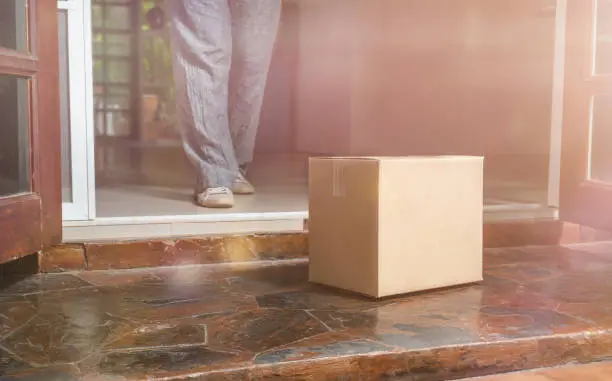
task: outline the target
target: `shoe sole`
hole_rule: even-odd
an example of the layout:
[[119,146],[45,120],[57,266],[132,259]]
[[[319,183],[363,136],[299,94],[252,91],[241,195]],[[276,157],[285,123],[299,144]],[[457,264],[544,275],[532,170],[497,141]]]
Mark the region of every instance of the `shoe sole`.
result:
[[196,205],[204,208],[221,209],[226,209],[234,207],[235,205],[234,203],[228,204],[214,204],[206,205],[199,202],[197,196],[194,196],[193,201]]
[[228,209],[234,207],[234,205],[226,205],[228,204],[222,205],[205,205],[197,203],[195,203],[199,206],[204,208],[219,209]]

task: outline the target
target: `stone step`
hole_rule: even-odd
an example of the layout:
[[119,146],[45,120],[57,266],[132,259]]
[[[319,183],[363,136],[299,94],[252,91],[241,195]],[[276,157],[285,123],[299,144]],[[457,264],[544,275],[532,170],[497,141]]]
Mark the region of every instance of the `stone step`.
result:
[[[123,269],[199,264],[208,264],[231,263],[264,260],[280,260],[308,257],[308,232],[300,233],[258,234],[188,237],[153,240],[121,240],[63,244],[46,250],[39,254],[39,271],[47,273],[71,271]],[[555,220],[525,221],[488,223],[484,224],[484,248],[492,248],[537,245],[555,245],[561,243],[571,243],[597,241],[610,238],[610,234],[593,231],[584,234],[582,228]]]

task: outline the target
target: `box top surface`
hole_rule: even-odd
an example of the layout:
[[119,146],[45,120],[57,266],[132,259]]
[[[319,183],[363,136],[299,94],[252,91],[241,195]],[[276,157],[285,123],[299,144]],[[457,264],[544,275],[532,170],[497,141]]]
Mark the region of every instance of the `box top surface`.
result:
[[440,160],[484,160],[484,157],[480,156],[470,156],[448,155],[421,155],[419,156],[348,156],[326,157],[310,157],[309,160],[319,160],[323,161],[328,160],[353,160],[375,161],[379,162],[386,161],[407,161]]

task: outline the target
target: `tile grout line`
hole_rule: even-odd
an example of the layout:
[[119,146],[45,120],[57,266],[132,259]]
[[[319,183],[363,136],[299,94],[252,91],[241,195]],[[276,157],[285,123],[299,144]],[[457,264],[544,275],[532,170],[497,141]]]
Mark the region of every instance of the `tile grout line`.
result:
[[302,310],[308,315],[313,318],[321,324],[323,324],[321,325],[329,331],[327,332],[335,332],[335,331],[319,318],[312,313],[311,310],[304,309],[306,310]]

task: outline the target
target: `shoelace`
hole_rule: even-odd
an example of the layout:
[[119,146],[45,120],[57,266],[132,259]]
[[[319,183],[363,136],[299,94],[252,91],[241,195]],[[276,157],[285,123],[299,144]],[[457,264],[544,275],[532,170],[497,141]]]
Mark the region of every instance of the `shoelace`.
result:
[[228,188],[224,187],[217,187],[213,188],[207,188],[205,191],[205,197],[216,195],[228,195],[230,194],[230,190]]
[[241,183],[248,183],[248,182],[244,176],[243,176],[240,172],[234,181],[234,182]]

